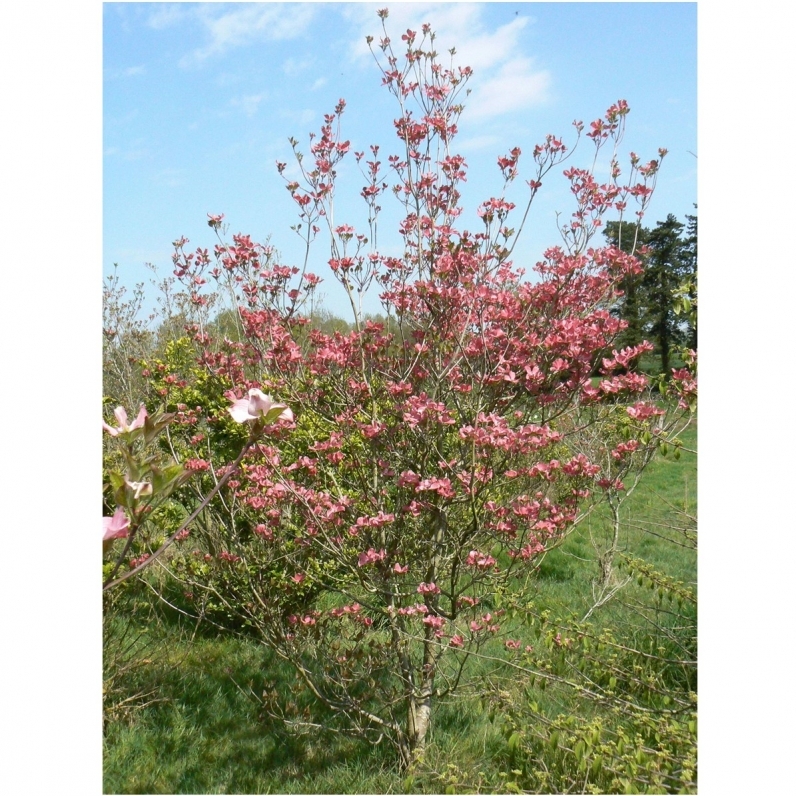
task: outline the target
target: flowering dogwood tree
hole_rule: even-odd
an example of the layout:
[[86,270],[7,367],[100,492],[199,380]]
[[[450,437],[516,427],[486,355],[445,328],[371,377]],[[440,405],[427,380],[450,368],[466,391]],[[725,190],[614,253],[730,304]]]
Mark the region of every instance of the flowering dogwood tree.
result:
[[[560,137],[549,135],[533,149],[524,208],[506,200],[506,188],[520,176],[521,148],[515,147],[497,161],[504,190],[479,205],[476,231],[461,228],[460,188],[468,166],[453,148],[471,69],[442,65],[430,26],[401,35],[406,51],[399,59],[386,32],[371,48],[400,110],[394,124],[400,150],[382,162],[378,147],[355,153],[341,135],[342,99],[312,139],[307,157],[293,141],[301,176],[290,180],[285,163],[277,164],[296,208],[307,249],[325,231],[332,247],[328,265],[350,299],[355,328],[348,333],[323,334],[301,313],[322,279],[306,269],[278,264],[274,250],[243,235],[188,255],[182,239],[174,252],[175,272],[197,307],[204,305],[207,279],[236,294],[242,338],[211,347],[206,327],[189,327],[198,350],[197,369],[227,391],[236,421],[258,408],[263,389],[290,407],[247,451],[239,472],[219,494],[216,552],[174,559],[174,570],[195,594],[203,593],[257,632],[282,659],[289,661],[324,712],[322,719],[267,705],[295,725],[323,726],[393,743],[407,766],[424,749],[435,701],[455,693],[466,681],[467,662],[495,643],[513,655],[522,641],[508,635],[502,595],[520,591],[540,560],[602,499],[621,494],[661,440],[674,433],[676,420],[663,404],[686,411],[696,393],[691,371],[676,371],[664,387],[674,400],[651,401],[648,380],[632,368],[649,344],[619,351],[611,346],[623,324],[609,312],[623,278],[639,269],[637,258],[614,247],[594,247],[591,241],[608,214],[620,219],[633,202],[641,218],[654,188],[660,160],[644,163],[634,154],[624,177],[617,154],[629,107],[621,100],[589,126],[575,122],[575,133],[609,161],[609,181],[599,183],[594,167],[564,169],[576,205],[559,244],[548,249],[530,277],[512,262],[513,248],[544,179],[573,153]],[[361,166],[367,223],[361,230],[336,219],[337,165],[348,155]],[[376,245],[376,227],[384,195],[391,192],[403,208],[400,255],[384,254]],[[224,471],[212,460],[213,443],[223,426],[208,409],[207,439],[196,433],[197,411],[178,405],[193,447],[207,443],[208,459],[192,466],[209,481]],[[365,321],[360,299],[377,289],[389,322]],[[219,232],[222,216],[210,216],[210,226]],[[516,211],[521,215],[517,230],[508,226]]]

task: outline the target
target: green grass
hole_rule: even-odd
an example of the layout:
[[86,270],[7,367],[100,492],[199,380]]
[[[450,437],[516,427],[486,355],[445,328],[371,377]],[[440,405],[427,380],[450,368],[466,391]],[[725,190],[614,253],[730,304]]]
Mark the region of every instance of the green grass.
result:
[[[475,695],[437,706],[425,760],[411,780],[397,769],[391,749],[384,744],[374,747],[337,735],[313,733],[295,738],[264,714],[254,695],[261,694],[266,682],[277,680],[288,688],[292,677],[256,640],[193,632],[193,627],[181,625],[177,617],[151,610],[140,597],[132,619],[137,635],[124,660],[133,663],[118,679],[111,701],[132,698],[125,709],[115,712],[106,726],[104,748],[104,790],[108,793],[379,793],[500,792],[510,767],[500,715],[490,717],[488,706]],[[696,552],[665,540],[679,520],[678,509],[696,513],[696,456],[684,452],[679,459],[658,457],[651,463],[642,486],[627,500],[620,547],[688,585],[696,582]],[[549,608],[560,616],[582,617],[591,605],[592,583],[597,571],[591,537],[600,538],[604,522],[599,513],[576,529],[563,546],[545,556],[536,579],[534,599],[539,609]],[[590,618],[595,630],[606,627],[641,636],[648,631],[629,607],[636,600],[649,600],[648,588],[633,582]],[[550,714],[595,710],[572,695],[556,691],[537,695],[542,709]],[[689,429],[682,439],[686,447],[696,449],[696,428]]]
[[[344,781],[349,792],[377,792],[386,782],[366,759],[368,750],[349,740],[330,745],[326,739],[291,737],[261,714],[256,701],[246,694],[250,690],[261,693],[265,674],[274,672],[274,665],[262,647],[247,640],[223,637],[195,639],[192,643],[186,638],[160,647],[160,655],[136,672],[135,688],[156,687],[162,702],[133,713],[126,722],[115,722],[106,729],[104,777],[106,793],[311,793],[338,792]],[[161,627],[150,631],[155,635],[165,633]]]

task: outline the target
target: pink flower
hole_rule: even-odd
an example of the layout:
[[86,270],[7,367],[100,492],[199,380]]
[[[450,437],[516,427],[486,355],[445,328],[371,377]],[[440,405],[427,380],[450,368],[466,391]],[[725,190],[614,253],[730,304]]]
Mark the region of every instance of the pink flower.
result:
[[466,565],[481,568],[488,568],[493,566],[496,564],[496,560],[491,556],[475,550],[471,550],[466,561]]
[[405,470],[399,477],[398,482],[398,487],[411,486],[413,487],[420,483],[421,477],[415,473],[409,470]]
[[103,421],[102,426],[108,433],[115,437],[123,433],[127,433],[136,429],[143,427],[147,416],[147,412],[145,406],[141,404],[138,415],[132,423],[128,425],[128,420],[126,412],[124,408],[120,406],[115,409],[114,414],[119,424],[116,428],[110,426]]
[[118,538],[124,538],[128,536],[130,523],[121,507],[117,507],[116,511],[112,517],[103,517],[103,541],[112,540]]
[[464,638],[459,634],[455,634],[450,638],[449,645],[451,647],[463,647],[464,643]]
[[360,554],[358,560],[358,566],[361,567],[384,560],[386,556],[386,551],[383,549],[377,552],[371,547],[368,551]]
[[134,569],[143,563],[150,558],[150,553],[143,553],[140,557],[131,559],[129,562],[130,569]]
[[417,588],[417,592],[421,594],[439,594],[440,590],[438,586],[434,583],[426,583],[424,582],[419,584]]
[[663,415],[663,411],[649,404],[642,402],[638,402],[634,405],[626,408],[628,416],[641,421],[646,420],[652,417]]
[[249,397],[235,400],[229,410],[235,422],[242,423],[263,418],[267,424],[279,419],[293,421],[293,413],[286,405],[275,402],[269,395],[265,395],[259,389],[250,389],[248,393]]

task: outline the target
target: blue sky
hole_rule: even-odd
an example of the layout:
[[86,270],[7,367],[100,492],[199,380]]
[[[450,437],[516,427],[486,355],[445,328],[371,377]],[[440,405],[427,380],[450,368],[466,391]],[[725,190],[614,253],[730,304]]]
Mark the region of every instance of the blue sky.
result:
[[[290,227],[297,220],[274,161],[294,162],[287,138],[294,135],[306,150],[307,138],[341,97],[347,100],[342,133],[357,151],[379,143],[383,157],[398,149],[392,122],[398,110],[364,41],[382,32],[376,11],[383,3],[271,3],[215,4],[107,3],[103,15],[103,272],[118,263],[121,280],[128,285],[150,278],[143,264],[152,261],[163,275],[170,273],[171,242],[184,234],[194,246],[212,247],[215,239],[206,223],[207,213],[224,213],[231,233],[244,232],[261,241],[269,236],[287,265],[301,261],[301,243]],[[405,29],[431,23],[440,52],[456,46],[456,63],[475,69],[459,127],[458,150],[469,164],[462,226],[477,227],[476,206],[502,188],[495,159],[517,145],[527,153],[550,132],[574,141],[571,122],[577,118],[589,123],[620,97],[632,107],[623,149],[649,160],[663,146],[669,150],[646,223],[652,225],[670,212],[683,219],[697,201],[696,56],[696,3],[406,3],[389,5],[388,32],[396,42]],[[560,242],[554,221],[558,210],[566,216],[572,209],[565,180],[548,178],[515,254],[515,260],[529,267],[547,246]],[[360,175],[352,159],[340,169],[339,219],[356,226],[364,221]],[[312,269],[327,280],[321,287],[328,310],[346,316],[346,304],[325,266],[326,247],[320,240],[312,251]],[[385,197],[382,244],[388,247],[399,216],[389,197]],[[518,180],[509,197],[520,205],[527,187]],[[580,144],[580,164],[590,163],[590,141]],[[375,294],[365,309],[379,310]]]

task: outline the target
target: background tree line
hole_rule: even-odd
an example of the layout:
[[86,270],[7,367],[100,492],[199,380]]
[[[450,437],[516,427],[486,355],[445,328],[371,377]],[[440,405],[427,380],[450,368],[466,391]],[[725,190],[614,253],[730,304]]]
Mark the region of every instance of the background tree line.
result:
[[628,324],[617,342],[619,347],[636,345],[646,338],[655,345],[654,356],[657,362],[641,362],[645,369],[653,369],[658,363],[661,371],[667,374],[674,363],[677,347],[697,350],[697,323],[695,310],[697,297],[697,215],[686,215],[686,223],[679,222],[673,214],[668,214],[664,221],[659,221],[652,229],[629,223],[608,222],[604,231],[608,242],[627,252],[635,251],[645,268],[641,274],[625,278],[623,286],[624,295],[612,311]]

